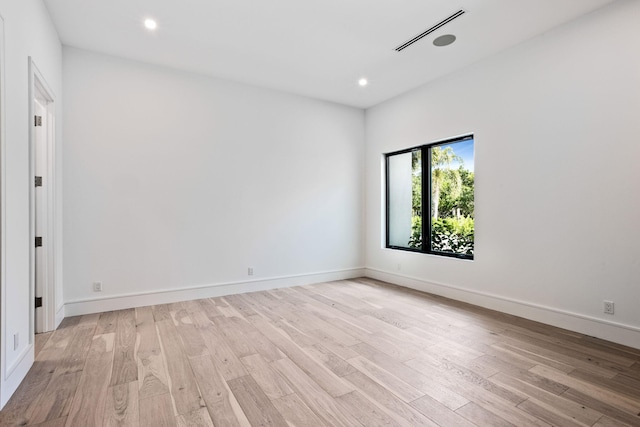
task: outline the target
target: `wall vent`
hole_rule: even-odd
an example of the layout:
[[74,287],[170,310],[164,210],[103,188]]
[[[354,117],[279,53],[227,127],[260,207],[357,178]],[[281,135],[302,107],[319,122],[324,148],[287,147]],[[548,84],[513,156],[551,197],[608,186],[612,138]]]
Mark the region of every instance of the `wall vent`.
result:
[[423,38],[437,30],[466,13],[466,11],[461,9],[450,16],[444,19],[423,32],[395,48],[395,50],[399,52],[410,46]]

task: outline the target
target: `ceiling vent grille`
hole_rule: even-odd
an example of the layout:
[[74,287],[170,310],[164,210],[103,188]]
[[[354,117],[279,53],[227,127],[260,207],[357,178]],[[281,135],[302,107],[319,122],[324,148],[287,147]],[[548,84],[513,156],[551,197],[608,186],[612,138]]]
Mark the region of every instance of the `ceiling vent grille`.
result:
[[461,9],[428,29],[402,44],[394,49],[399,52],[410,46],[423,38],[441,28],[452,21],[466,13],[466,11]]

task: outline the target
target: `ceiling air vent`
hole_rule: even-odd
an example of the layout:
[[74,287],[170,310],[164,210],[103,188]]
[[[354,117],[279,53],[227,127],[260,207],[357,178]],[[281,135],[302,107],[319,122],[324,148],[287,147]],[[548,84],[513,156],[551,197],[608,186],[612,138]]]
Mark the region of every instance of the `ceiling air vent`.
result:
[[423,32],[395,48],[395,50],[399,52],[410,46],[426,36],[441,28],[452,21],[466,13],[467,12],[461,9],[450,16],[444,19]]

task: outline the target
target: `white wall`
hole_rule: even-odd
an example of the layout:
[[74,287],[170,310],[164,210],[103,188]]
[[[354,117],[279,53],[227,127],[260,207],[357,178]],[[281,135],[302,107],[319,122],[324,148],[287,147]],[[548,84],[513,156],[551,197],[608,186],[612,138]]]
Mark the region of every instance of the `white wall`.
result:
[[[65,151],[56,153],[59,173],[64,159],[65,297],[69,314],[199,296],[358,275],[365,259],[369,275],[640,347],[640,309],[639,201],[637,194],[640,122],[637,118],[640,107],[640,40],[640,2],[621,1],[451,76],[367,111],[366,119],[367,148],[365,158],[365,116],[360,110],[71,49],[63,51],[44,4],[38,0],[0,0],[5,42],[3,108],[1,269],[0,406],[10,397],[33,360],[29,283],[29,237],[28,56],[32,57],[56,96],[58,148],[62,147],[62,79],[65,75]],[[476,259],[472,262],[382,249],[381,153],[473,131],[476,138]],[[602,315],[602,299],[616,301],[616,316]],[[91,292],[92,281],[104,282],[102,294]],[[62,265],[55,266],[58,287],[62,282]],[[56,289],[56,309],[62,302],[62,288]],[[20,335],[20,345],[13,350],[13,335]],[[246,276],[249,265],[255,269],[254,277]],[[366,235],[362,228],[366,208]]]
[[[65,298],[67,315],[228,292],[362,274],[363,261],[363,213],[364,112],[360,110],[64,47],[63,59],[65,100],[64,195]],[[92,292],[93,281],[103,281],[103,293]],[[259,281],[244,287],[223,285]],[[254,276],[248,276],[247,267],[254,267]],[[263,282],[276,277],[284,280]]]
[[[33,242],[29,233],[29,189],[33,179],[29,174],[29,92],[28,57],[31,56],[56,96],[57,142],[61,141],[62,129],[61,120],[62,103],[61,46],[55,29],[41,0],[0,0],[0,14],[4,20],[5,60],[0,72],[4,72],[3,120],[2,175],[0,179],[2,187],[2,209],[1,256],[2,292],[0,346],[1,371],[0,380],[0,406],[4,405],[26,373],[33,360],[32,329],[30,321],[30,309],[33,304],[30,292],[29,252]],[[14,350],[13,334],[19,334],[19,346]],[[57,283],[61,284],[62,270],[56,266]],[[59,288],[56,297],[61,298],[61,292]],[[58,223],[57,234],[61,231]],[[59,161],[61,153],[56,153]]]
[[[366,201],[367,223],[366,262],[368,275],[640,347],[640,200],[638,196],[640,147],[640,54],[640,1],[620,1],[455,74],[366,111]],[[468,261],[383,249],[381,154],[471,132],[475,135],[476,209],[476,260]],[[602,314],[604,299],[615,301],[615,316]]]

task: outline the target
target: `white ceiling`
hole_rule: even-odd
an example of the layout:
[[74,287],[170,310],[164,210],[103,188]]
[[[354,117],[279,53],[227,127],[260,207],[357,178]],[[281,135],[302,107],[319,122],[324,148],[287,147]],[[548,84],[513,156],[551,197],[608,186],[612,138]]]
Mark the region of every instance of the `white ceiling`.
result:
[[[55,24],[63,44],[89,50],[176,68],[363,108],[367,108],[523,41],[613,1],[607,0],[261,0],[44,0]],[[460,9],[468,13],[403,51],[397,53],[394,48]],[[436,47],[431,43],[436,36],[454,33],[458,41],[447,47]],[[152,33],[143,28],[142,22],[148,16],[158,21],[158,28]],[[358,87],[357,80],[364,76],[371,82],[366,88]]]

